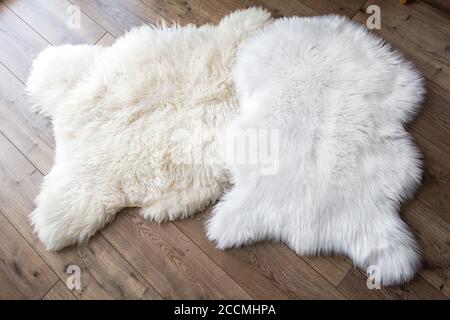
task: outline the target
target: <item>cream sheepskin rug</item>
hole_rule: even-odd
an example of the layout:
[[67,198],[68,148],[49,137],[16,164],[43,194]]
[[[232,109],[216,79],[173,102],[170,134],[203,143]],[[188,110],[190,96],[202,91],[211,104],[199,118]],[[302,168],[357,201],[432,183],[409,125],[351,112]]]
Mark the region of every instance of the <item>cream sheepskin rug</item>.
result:
[[116,41],[111,47],[89,46],[85,45],[53,47],[43,51],[35,61],[27,85],[27,90],[34,104],[34,108],[52,119],[56,143],[55,163],[42,185],[42,189],[37,199],[37,206],[31,216],[36,233],[47,249],[55,250],[86,240],[113,218],[118,211],[125,207],[142,207],[143,217],[158,221],[186,217],[215,201],[227,185],[228,179],[222,163],[214,160],[217,147],[216,137],[223,126],[238,109],[230,73],[239,44],[270,21],[270,14],[266,11],[254,8],[236,12],[224,18],[218,25],[161,27],[145,26],[135,29]]
[[[347,19],[336,16],[282,19],[275,22],[264,31],[241,45],[233,75],[242,111],[227,129],[227,160],[235,184],[216,206],[207,225],[207,235],[221,249],[268,239],[283,241],[299,254],[339,253],[349,256],[356,265],[370,272],[385,285],[405,282],[413,277],[420,263],[419,251],[413,235],[398,213],[401,201],[410,196],[419,183],[421,175],[420,155],[404,128],[405,124],[412,119],[423,96],[423,82],[417,71],[396,52],[381,40]],[[272,148],[271,161],[240,162],[235,159],[248,151],[248,159],[268,147]],[[262,137],[256,141],[257,148],[248,147],[237,151],[236,142],[251,137]]]

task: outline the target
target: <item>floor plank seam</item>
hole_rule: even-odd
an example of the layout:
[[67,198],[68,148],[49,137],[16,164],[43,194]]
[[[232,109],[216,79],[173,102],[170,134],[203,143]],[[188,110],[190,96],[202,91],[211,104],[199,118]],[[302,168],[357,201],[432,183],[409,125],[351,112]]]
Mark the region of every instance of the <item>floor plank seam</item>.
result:
[[[133,271],[143,279],[147,285],[146,292],[148,289],[148,287],[152,288],[161,298],[163,297],[160,291],[158,291],[154,285],[148,281],[146,277],[144,277],[136,267],[115,247],[109,240],[105,235],[102,229],[101,231],[100,229],[99,233],[102,238],[114,249],[117,254],[133,268]],[[110,222],[114,224],[114,221]],[[117,214],[121,214],[120,212]]]
[[[138,0],[139,2],[148,8],[156,15],[163,19],[168,20],[170,19],[168,19],[160,13],[156,11],[146,3],[144,1]],[[156,20],[155,24],[155,26],[157,22]]]
[[353,20],[358,13],[358,12],[362,12],[365,13],[363,9],[369,2],[371,0],[367,0],[365,1],[361,4],[359,8],[357,8],[353,14],[351,16],[351,20]]
[[97,45],[100,40],[109,33],[108,32],[108,31],[105,30],[105,32],[91,45]]
[[[79,9],[82,14],[83,14],[90,19],[93,23],[101,29],[103,29],[105,32],[106,33],[109,31],[101,25],[94,19],[87,14],[87,13],[82,10],[81,10],[80,6],[79,6],[75,4],[70,0],[67,0],[67,2]],[[104,36],[101,36],[96,42],[102,38]]]
[[354,269],[355,269],[352,264],[352,268],[348,270],[348,272],[346,274],[339,283],[336,287],[337,290],[342,293],[346,300],[354,300],[353,298],[345,293],[345,291],[340,288],[341,285],[348,276],[350,276],[350,272]]
[[107,32],[110,32],[111,34],[111,31],[99,22],[97,21],[86,12],[83,10],[82,10],[80,6],[79,6],[71,0],[66,0],[74,6],[78,8],[80,11],[82,13],[87,16],[87,17],[93,21],[101,28]]
[[448,224],[450,224],[450,222],[445,221],[445,219],[443,219],[440,215],[436,214],[435,210],[432,208],[425,202],[421,199],[419,198],[415,198],[413,199],[419,202],[430,210],[430,212],[434,214],[437,217],[443,220]]
[[44,40],[49,44],[52,45],[42,34],[35,29],[27,22],[23,19],[14,11],[5,4],[2,2],[1,1],[0,5],[4,5],[5,7],[9,11],[13,14],[25,24],[32,30],[40,37]]
[[83,13],[86,16],[98,26],[107,32],[111,33],[111,31],[103,25],[101,24],[88,14],[88,13],[81,9],[81,7],[79,6],[71,0],[66,0],[74,6],[78,8],[82,14]]
[[255,297],[253,296],[239,284],[238,284],[232,276],[225,270],[209,255],[187,234],[180,228],[179,228],[177,224],[173,222],[169,222],[171,223],[183,234],[203,253],[204,254],[221,270],[240,288],[252,299],[255,299]]
[[0,208],[0,213],[14,230],[18,233],[25,243],[29,245],[32,250],[37,254],[37,256],[41,258],[42,262],[46,265],[56,278],[56,282],[52,285],[50,289],[54,287],[59,280],[65,281],[63,280],[65,279],[61,279],[56,271],[51,267],[47,261],[26,238],[17,228],[14,224],[8,217],[8,216],[4,214],[2,210]]
[[0,132],[11,145],[27,160],[42,176],[43,176],[47,175],[45,174],[39,169],[37,165],[33,163],[33,161],[29,159],[9,137],[5,134],[1,128],[0,127]]
[[[440,150],[444,153],[448,155],[450,155],[448,152],[438,145],[437,145],[432,141],[421,133],[416,130],[415,128],[408,126],[407,127],[407,128],[415,133],[424,139],[430,144],[434,147],[438,148]],[[420,150],[422,157],[423,155],[423,154],[420,148],[420,146],[418,146],[419,152]],[[413,140],[417,147],[417,143],[415,141],[414,137],[413,136]],[[424,163],[425,163],[425,161],[421,161]]]
[[[425,20],[419,14],[419,16],[414,14],[414,10],[413,10],[406,4],[407,5],[402,5],[406,11],[412,14],[410,15],[414,15],[414,18],[425,24],[427,24],[429,23]],[[435,8],[420,0],[416,1],[416,2],[420,3],[425,6],[430,8],[431,7],[434,14],[435,14],[440,17],[442,17],[433,10]]]
[[13,76],[20,82],[24,85],[26,85],[26,83],[7,66],[4,62],[0,61],[0,64]]
[[[424,79],[430,83],[443,91],[448,94],[450,94],[450,87],[448,88],[443,87],[439,84],[435,82],[431,79],[424,76]],[[425,99],[426,97],[429,90],[426,90],[425,95]]]
[[336,286],[337,290],[338,288],[338,291],[340,286],[350,273],[351,271],[355,269],[354,265],[352,264],[351,268],[347,271],[345,275],[339,282]]
[[39,300],[43,300],[49,293],[54,287],[55,289],[55,286],[59,283],[57,282],[62,281],[58,278],[56,282],[51,287]]
[[[295,251],[288,246],[283,243],[283,245],[287,247],[290,251],[305,263],[313,270],[322,278],[326,281],[333,287],[334,287],[340,291],[337,286],[334,285],[328,278],[323,275],[306,260],[301,257],[303,256],[298,255]],[[343,279],[347,276],[348,272],[352,269],[348,270],[343,278]],[[353,263],[352,266],[353,268]]]

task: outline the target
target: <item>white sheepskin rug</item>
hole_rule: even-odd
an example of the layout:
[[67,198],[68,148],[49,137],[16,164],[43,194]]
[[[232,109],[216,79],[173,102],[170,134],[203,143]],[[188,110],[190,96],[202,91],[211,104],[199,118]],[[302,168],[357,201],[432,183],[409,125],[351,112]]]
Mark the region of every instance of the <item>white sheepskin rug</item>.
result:
[[[207,235],[221,249],[268,239],[283,241],[297,253],[303,255],[335,253],[349,256],[357,266],[370,272],[385,285],[405,282],[413,277],[420,264],[420,254],[412,233],[399,216],[400,201],[412,195],[420,180],[421,174],[420,155],[404,128],[405,124],[413,118],[424,93],[423,82],[418,72],[395,51],[364,28],[338,16],[280,19],[265,30],[243,44],[239,51],[233,75],[242,111],[226,130],[227,162],[235,184],[216,206],[207,225]],[[235,146],[247,138],[247,147],[240,150]]]
[[52,47],[42,52],[35,61],[27,85],[27,90],[36,110],[52,118],[56,144],[55,164],[44,180],[37,202],[37,206],[31,216],[36,233],[47,249],[55,250],[86,240],[113,218],[118,211],[125,207],[142,207],[143,217],[159,221],[186,217],[215,201],[228,184],[227,175],[220,161],[213,161],[217,152],[217,134],[238,109],[231,74],[237,48],[241,42],[270,22],[270,14],[266,11],[254,8],[236,12],[224,18],[218,25],[161,27],[145,26],[133,30],[115,42],[111,47],[89,46],[85,45]]

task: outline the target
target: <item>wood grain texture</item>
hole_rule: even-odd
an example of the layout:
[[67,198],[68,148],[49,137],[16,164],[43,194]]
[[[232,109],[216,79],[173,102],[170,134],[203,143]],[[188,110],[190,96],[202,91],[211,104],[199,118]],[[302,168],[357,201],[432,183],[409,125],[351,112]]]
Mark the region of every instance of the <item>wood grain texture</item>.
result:
[[345,276],[352,267],[352,262],[348,258],[341,256],[309,256],[305,257],[302,257],[310,266],[318,272],[332,284],[336,287],[343,280]]
[[284,16],[292,16],[296,15],[300,16],[317,15],[317,12],[305,5],[301,2],[296,0],[245,0],[247,1],[239,0],[225,0],[220,2],[225,6],[226,6],[229,11],[233,11],[239,9],[243,9],[254,6],[261,7],[266,9],[270,11],[272,15],[276,18]]
[[156,13],[141,1],[137,0],[129,0],[125,1],[119,0],[69,0],[78,7],[99,25],[115,36],[119,36],[128,31],[134,26],[138,26],[144,24],[154,24],[161,20],[161,16]]
[[447,138],[450,136],[450,109],[447,104],[450,100],[450,93],[436,85],[430,81],[427,80],[425,101],[419,115],[414,122],[407,126],[422,136],[447,153],[450,153],[450,139]]
[[72,44],[84,44],[82,43],[94,44],[106,31],[98,25],[90,18],[81,11],[79,15],[79,25],[71,25],[70,22],[76,19],[70,19],[75,12],[73,4],[66,0],[47,0],[43,1],[37,0],[23,0],[19,1],[13,0],[4,0],[3,3],[26,23],[40,34],[53,45]]
[[329,14],[331,13],[345,15],[351,18],[357,12],[366,0],[337,0],[333,1],[323,0],[304,0],[300,1],[296,0],[225,0],[220,2],[230,10],[241,9],[253,6],[260,6],[270,11],[274,17],[291,16],[307,16],[325,14]]
[[432,10],[436,13],[445,17],[450,20],[450,1],[434,0],[422,0],[421,2],[429,6],[430,10]]
[[421,245],[422,251],[422,268],[420,271],[420,275],[437,289],[450,298],[450,224],[437,215],[433,214],[432,210],[419,201],[415,201],[408,204],[403,211],[404,218],[413,229]]
[[228,13],[227,8],[219,1],[212,0],[212,1],[193,0],[189,1],[181,0],[169,0],[165,1],[151,0],[142,0],[142,2],[167,20],[177,22],[183,25],[190,23],[198,25],[206,23],[216,23],[220,21],[220,19]]
[[0,31],[0,42],[1,46],[0,55],[0,62],[19,78],[25,83],[32,62],[39,52],[49,45],[49,42],[34,32],[30,27],[11,11],[2,3],[0,3]]
[[[416,0],[403,7],[396,1],[370,0],[221,0],[169,0],[165,1],[143,0],[20,0],[4,0],[0,5],[0,256],[0,298],[53,299],[107,299],[222,298],[305,299],[315,298],[348,299],[448,299],[450,295],[450,131],[450,44],[450,5],[448,1]],[[38,52],[51,44],[84,43],[108,46],[131,27],[147,23],[153,24],[163,19],[188,24],[215,23],[231,11],[252,6],[261,6],[271,11],[274,17],[298,15],[305,16],[332,13],[347,15],[364,24],[367,18],[366,9],[372,3],[381,7],[381,30],[374,30],[402,52],[421,70],[427,80],[427,93],[423,108],[416,120],[407,127],[424,156],[423,183],[415,197],[402,207],[402,215],[417,236],[423,252],[423,266],[415,280],[405,286],[368,290],[364,272],[353,268],[351,263],[346,257],[299,257],[284,245],[269,243],[224,251],[216,250],[205,237],[203,223],[209,211],[188,220],[159,225],[142,219],[134,209],[125,210],[109,225],[84,246],[67,248],[57,253],[45,251],[33,233],[28,219],[43,176],[50,170],[53,161],[54,141],[50,121],[30,112],[23,90],[32,60]],[[65,268],[74,264],[81,268],[81,290],[70,291],[65,284],[69,275]],[[81,10],[81,29],[72,29],[67,26],[67,5],[77,5]]]
[[420,200],[433,210],[433,215],[438,215],[443,219],[448,222],[450,221],[450,214],[449,210],[450,206],[450,155],[427,139],[413,131],[410,132],[414,139],[414,140],[423,156],[423,161],[424,165],[423,170],[422,184],[415,196],[415,198]]
[[0,216],[0,299],[37,299],[42,298],[47,291],[56,283],[57,277],[55,274],[38,254],[33,249],[1,213]]
[[314,10],[317,14],[338,14],[345,15],[349,17],[353,17],[358,10],[367,0],[335,0],[331,1],[325,0],[303,0],[302,3],[307,6]]
[[366,284],[367,276],[357,269],[351,269],[337,288],[350,299],[378,299],[401,300],[407,300],[428,299],[432,300],[441,299],[446,299],[446,296],[437,290],[421,277],[417,277],[406,286],[386,287],[382,287],[379,289],[368,289]]
[[116,247],[125,258],[130,261],[163,298],[192,299],[246,299],[250,296],[190,240],[171,223],[159,224],[146,222],[131,209],[118,214],[115,222],[108,225],[101,232],[109,242]]
[[105,46],[109,46],[113,44],[116,39],[114,36],[107,32],[105,35],[100,38],[96,44],[98,45]]
[[212,243],[205,237],[204,223],[209,211],[188,220],[175,222],[177,226],[242,287],[255,299],[299,299],[326,298],[343,299],[342,294],[338,291],[318,273],[311,268],[308,264],[284,245],[269,243],[258,244],[247,248],[241,248],[222,251],[215,249]]
[[76,300],[76,298],[72,293],[62,281],[58,281],[44,297],[43,300]]
[[70,275],[65,272],[68,265],[78,265],[82,271],[82,283],[81,290],[73,292],[81,298],[141,298],[153,291],[153,298],[160,297],[151,287],[115,249],[100,235],[95,236],[86,246],[68,248],[56,253],[45,250],[34,235],[27,216],[33,209],[33,202],[38,192],[42,177],[41,173],[21,154],[15,148],[2,134],[0,138],[0,166],[1,170],[0,191],[0,210],[10,222],[33,247],[64,282]]
[[21,150],[34,165],[43,173],[47,173],[53,162],[54,139],[52,133],[52,128],[49,120],[31,112],[30,105],[26,100],[24,89],[25,85],[20,81],[10,72],[4,66],[0,64],[0,131]]

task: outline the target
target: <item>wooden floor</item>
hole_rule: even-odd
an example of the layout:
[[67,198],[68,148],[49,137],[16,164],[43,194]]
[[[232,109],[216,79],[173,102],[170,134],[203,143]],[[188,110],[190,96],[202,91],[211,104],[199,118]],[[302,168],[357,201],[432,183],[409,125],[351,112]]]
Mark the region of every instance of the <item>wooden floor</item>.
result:
[[[190,0],[2,0],[0,4],[0,290],[0,298],[39,299],[158,299],[164,298],[308,299],[315,298],[346,299],[448,299],[450,295],[449,269],[450,255],[450,1],[432,0],[412,1],[405,7],[395,0],[306,0],[300,1]],[[381,30],[375,31],[402,51],[418,66],[427,79],[427,96],[423,111],[409,129],[424,155],[425,169],[422,187],[416,195],[402,210],[403,217],[414,230],[423,248],[423,268],[409,285],[373,290],[367,289],[365,275],[353,267],[350,261],[343,257],[299,257],[284,245],[268,243],[223,252],[216,250],[205,237],[203,222],[208,213],[199,214],[193,219],[160,225],[145,221],[131,210],[127,210],[94,237],[86,246],[69,248],[57,253],[46,252],[33,234],[27,216],[31,211],[43,176],[47,174],[52,164],[54,145],[51,127],[47,120],[30,112],[24,94],[24,86],[33,57],[46,46],[70,43],[108,45],[133,26],[145,23],[154,23],[162,18],[187,23],[217,22],[230,11],[257,4],[269,9],[274,16],[307,15],[340,13],[363,23],[367,20],[366,8],[373,3],[381,7]],[[65,272],[68,265],[78,265],[81,269],[81,290],[68,291],[66,281],[70,275]],[[73,4],[81,8],[81,29],[70,30],[67,26],[67,7]]]

